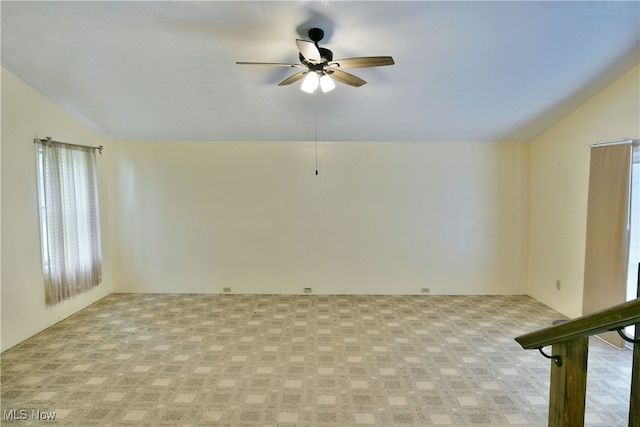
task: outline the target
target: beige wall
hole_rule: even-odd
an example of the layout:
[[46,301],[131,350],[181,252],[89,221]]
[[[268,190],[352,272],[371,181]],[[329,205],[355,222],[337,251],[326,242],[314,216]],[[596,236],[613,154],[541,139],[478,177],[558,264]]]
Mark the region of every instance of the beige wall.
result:
[[189,292],[218,293],[226,286],[238,293],[301,293],[304,287],[312,287],[314,293],[417,294],[425,286],[434,294],[521,294],[526,292],[526,277],[528,210],[528,144],[518,143],[329,143],[319,144],[320,172],[315,176],[315,143],[112,142],[109,151],[114,157],[112,218],[114,227],[115,292]]
[[[535,298],[570,317],[580,316],[582,312],[587,197],[590,153],[587,144],[626,137],[640,137],[640,66],[637,66],[536,139],[531,142],[531,164],[530,187],[531,200],[528,293]],[[556,280],[561,280],[561,291],[556,290]]]
[[[49,308],[45,305],[41,258],[36,182],[34,138],[52,137],[57,140],[93,145],[106,145],[104,140],[2,67],[1,170],[1,226],[2,230],[1,251],[1,349],[5,350],[110,293],[111,281],[109,251],[104,249],[103,284],[91,291]],[[108,245],[109,239],[107,206],[109,198],[101,196],[103,231],[103,245]],[[100,192],[105,193],[105,165],[102,158],[98,158]]]
[[[298,293],[311,286],[315,293],[367,293],[416,294],[425,286],[434,294],[528,294],[572,317],[581,314],[585,216],[590,142],[640,135],[638,97],[638,67],[531,143],[320,143],[320,176],[315,176],[315,143],[112,142],[106,142],[7,71],[2,69],[2,141],[1,152],[2,228],[1,265],[2,349],[8,348],[113,291],[124,292],[194,292],[217,293],[227,286],[237,293]],[[99,159],[105,265],[104,285],[52,308],[45,308],[41,273],[33,138],[47,136],[66,141],[106,145],[105,155]],[[562,291],[555,291],[555,280],[562,280]]]

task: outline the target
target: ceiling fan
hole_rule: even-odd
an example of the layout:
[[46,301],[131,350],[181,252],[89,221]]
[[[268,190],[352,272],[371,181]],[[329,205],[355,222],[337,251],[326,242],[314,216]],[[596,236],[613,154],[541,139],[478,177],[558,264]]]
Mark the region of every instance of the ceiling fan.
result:
[[318,46],[318,42],[324,38],[324,30],[317,28],[311,28],[308,33],[310,41],[297,39],[296,43],[299,51],[300,64],[279,63],[249,62],[240,61],[235,64],[249,65],[283,66],[303,69],[279,83],[279,86],[288,85],[304,78],[300,89],[311,94],[319,87],[325,93],[335,88],[334,80],[355,87],[359,87],[367,83],[363,79],[342,70],[344,69],[374,67],[395,64],[392,56],[377,56],[361,57],[333,60],[333,51]]

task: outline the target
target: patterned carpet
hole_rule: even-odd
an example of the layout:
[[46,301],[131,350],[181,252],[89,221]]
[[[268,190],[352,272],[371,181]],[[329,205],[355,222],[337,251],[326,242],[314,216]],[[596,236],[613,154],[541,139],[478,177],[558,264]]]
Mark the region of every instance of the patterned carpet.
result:
[[[102,426],[156,425],[231,426],[428,426],[432,425],[481,426],[546,426],[550,362],[534,351],[523,351],[512,338],[520,334],[545,327],[562,315],[526,296],[374,296],[113,294],[1,355],[2,424]],[[618,351],[593,338],[590,345],[587,426],[627,426],[632,351]]]

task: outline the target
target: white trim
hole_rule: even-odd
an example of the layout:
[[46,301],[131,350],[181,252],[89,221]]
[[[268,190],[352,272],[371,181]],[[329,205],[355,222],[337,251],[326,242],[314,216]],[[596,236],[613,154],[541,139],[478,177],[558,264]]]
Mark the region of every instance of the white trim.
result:
[[42,269],[43,275],[49,274],[49,258],[48,245],[46,206],[44,192],[43,162],[42,155],[42,145],[36,145],[36,165],[37,177],[38,199],[41,245],[41,253]]
[[589,144],[587,145],[591,148],[603,146],[615,145],[626,144],[631,144],[635,146],[639,145],[640,139],[638,138],[625,138],[621,139],[608,141],[597,142]]

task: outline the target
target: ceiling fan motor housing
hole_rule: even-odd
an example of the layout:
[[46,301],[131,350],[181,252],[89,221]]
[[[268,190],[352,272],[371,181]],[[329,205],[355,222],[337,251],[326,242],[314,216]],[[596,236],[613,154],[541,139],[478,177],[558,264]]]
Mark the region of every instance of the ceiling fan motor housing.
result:
[[[326,63],[333,60],[333,53],[331,50],[324,48],[318,46],[318,42],[324,38],[324,31],[319,28],[311,28],[308,32],[308,36],[314,43],[319,52],[322,59],[323,59],[322,63]],[[299,55],[301,62],[310,67],[311,70],[321,70],[321,67],[316,67],[316,64],[312,64],[307,61],[302,54]]]
[[318,49],[320,52],[322,58],[327,60],[325,61],[328,62],[329,62],[333,60],[333,54],[331,50],[324,48],[319,47]]
[[318,50],[323,61],[319,64],[313,64],[307,61],[305,57],[300,52],[299,57],[300,61],[311,69],[312,69],[316,66],[320,69],[328,62],[333,61],[333,52],[327,48],[318,47]]

